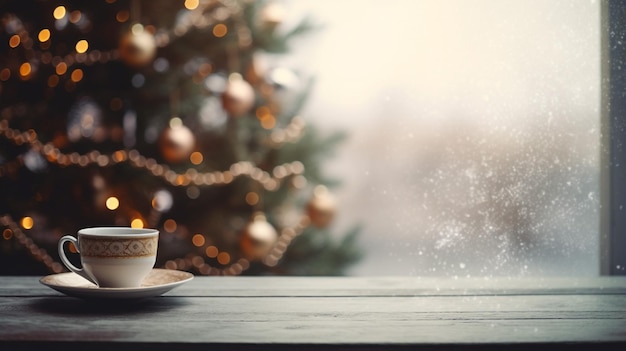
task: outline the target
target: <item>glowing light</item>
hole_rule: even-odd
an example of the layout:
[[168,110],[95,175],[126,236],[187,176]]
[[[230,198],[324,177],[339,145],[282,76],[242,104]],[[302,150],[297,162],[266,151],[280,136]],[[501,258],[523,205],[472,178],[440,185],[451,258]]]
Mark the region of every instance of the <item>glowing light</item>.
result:
[[173,233],[177,228],[177,224],[175,220],[171,219],[167,219],[164,223],[163,226],[166,232]]
[[25,77],[31,74],[32,70],[30,63],[26,62],[21,65],[19,70],[22,77]]
[[203,161],[203,157],[202,153],[195,151],[197,152],[193,152],[190,156],[190,160],[192,164],[197,165],[201,164]]
[[268,130],[274,128],[276,124],[276,120],[273,115],[268,115],[270,116],[267,116],[261,120],[261,125],[264,129]]
[[195,234],[192,238],[192,242],[196,247],[200,247],[204,245],[205,243],[205,239],[203,235],[201,234]]
[[252,206],[258,204],[259,200],[259,197],[257,193],[253,192],[249,192],[248,194],[247,192],[245,199],[247,204],[251,205]]
[[85,53],[88,49],[88,47],[89,45],[87,40],[82,39],[77,42],[75,48],[77,53]]
[[45,42],[49,40],[51,36],[51,33],[49,29],[44,29],[40,31],[38,35],[38,38],[40,42]]
[[112,157],[114,161],[119,162],[126,160],[127,156],[126,152],[123,150],[119,150],[115,152],[114,153]]
[[16,48],[21,43],[21,39],[19,35],[16,34],[12,36],[11,37],[9,40],[9,46],[12,48]]
[[123,10],[121,11],[119,11],[116,15],[116,20],[121,23],[128,21],[128,20],[130,16],[129,11]]
[[133,25],[132,24],[131,31],[134,35],[138,35],[142,33],[143,33],[144,29],[143,25],[139,23],[137,23]]
[[65,17],[66,13],[66,8],[63,6],[60,6],[56,7],[53,13],[53,17],[58,20],[59,20]]
[[184,5],[186,9],[191,10],[193,10],[197,8],[199,4],[199,0],[185,0],[185,1]]
[[34,223],[33,219],[34,218],[26,216],[28,217],[23,217],[20,222],[21,222],[21,226],[25,229],[30,229],[33,227]]
[[170,119],[169,124],[170,128],[175,128],[182,127],[183,123],[181,118],[177,117],[172,117],[174,118]]
[[67,71],[68,66],[67,65],[65,62],[60,62],[55,68],[57,75],[62,75],[66,73]]
[[134,228],[144,228],[144,223],[142,219],[136,218],[131,221],[131,227]]
[[230,255],[226,252],[220,252],[217,256],[217,260],[220,264],[225,265],[229,263],[230,261]]
[[72,253],[78,253],[78,251],[75,245],[71,242],[70,242],[68,246],[69,251]]
[[78,82],[83,79],[83,72],[81,69],[77,69],[73,71],[71,75],[71,80],[74,82]]
[[118,198],[114,197],[109,197],[108,199],[107,197],[105,204],[108,210],[114,210],[118,208],[119,206],[119,202]]
[[214,246],[208,246],[205,251],[207,257],[211,258],[215,258],[219,254],[219,250]]
[[213,33],[216,37],[220,38],[225,36],[227,34],[228,30],[227,26],[223,24],[216,24],[213,29]]
[[13,231],[7,228],[3,232],[3,238],[6,240],[10,240],[13,236]]
[[267,116],[272,114],[271,113],[270,108],[267,106],[259,106],[256,111],[256,115],[259,120],[261,120]]

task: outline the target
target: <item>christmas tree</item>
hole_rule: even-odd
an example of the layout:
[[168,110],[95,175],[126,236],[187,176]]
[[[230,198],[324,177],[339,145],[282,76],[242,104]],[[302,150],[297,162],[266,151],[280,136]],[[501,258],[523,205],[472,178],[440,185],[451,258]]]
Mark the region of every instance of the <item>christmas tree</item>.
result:
[[316,27],[306,18],[292,28],[284,29],[286,9],[283,3],[245,0],[128,1],[124,0],[68,1],[16,1],[1,4],[0,51],[0,217],[2,274],[38,274],[64,271],[55,252],[58,238],[81,228],[96,226],[156,227],[161,232],[156,266],[210,275],[267,274],[340,275],[361,256],[356,241],[358,227],[338,237],[331,232],[336,205],[331,189],[340,183],[324,175],[321,164],[345,137],[345,133],[323,134],[299,114],[312,88],[312,79],[292,68],[274,64],[271,57],[288,54],[291,42]]

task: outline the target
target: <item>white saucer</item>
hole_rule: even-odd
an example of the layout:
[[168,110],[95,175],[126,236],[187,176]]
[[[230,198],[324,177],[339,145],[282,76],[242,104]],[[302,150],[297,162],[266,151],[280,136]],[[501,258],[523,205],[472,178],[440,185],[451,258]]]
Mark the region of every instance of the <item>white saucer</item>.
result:
[[40,279],[40,283],[67,295],[82,298],[115,299],[134,299],[158,296],[180,285],[193,279],[193,274],[177,270],[159,269],[154,268],[144,281],[141,287],[133,288],[100,288],[78,275],[72,272],[68,273],[62,273],[46,276]]

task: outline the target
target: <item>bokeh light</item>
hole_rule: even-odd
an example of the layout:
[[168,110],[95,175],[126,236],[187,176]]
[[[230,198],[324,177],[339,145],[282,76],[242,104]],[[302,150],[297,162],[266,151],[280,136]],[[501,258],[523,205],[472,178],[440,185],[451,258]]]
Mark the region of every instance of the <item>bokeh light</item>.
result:
[[144,228],[145,225],[142,219],[138,218],[136,218],[131,221],[131,228]]
[[21,43],[21,39],[19,35],[16,34],[12,36],[11,37],[9,40],[9,46],[12,48],[16,48]]
[[59,20],[65,17],[66,13],[66,8],[63,6],[57,6],[53,12],[53,17],[58,20]]
[[77,42],[75,48],[77,53],[84,53],[88,50],[89,44],[87,40],[82,39]]
[[119,202],[118,198],[112,196],[112,197],[107,198],[105,204],[108,210],[114,210],[118,208],[120,203]]
[[27,217],[23,217],[20,222],[21,226],[25,229],[32,229],[34,225],[34,221],[32,217],[26,216]]
[[213,33],[216,37],[220,38],[225,36],[227,34],[228,30],[227,26],[223,24],[216,24],[213,29]]
[[216,258],[219,253],[218,247],[210,245],[212,246],[208,246],[205,251],[206,256],[210,258]]
[[172,219],[168,219],[164,222],[163,226],[166,232],[171,233],[173,233],[177,228],[177,224],[175,220]]
[[202,163],[203,161],[203,154],[197,151],[195,152],[193,152],[190,156],[190,162],[195,165],[198,165]]
[[220,264],[225,265],[229,263],[230,263],[231,257],[230,259],[230,254],[229,254],[226,252],[220,252],[217,256],[217,260]]
[[259,200],[259,195],[255,192],[248,192],[245,197],[246,203],[252,206],[258,204]]
[[189,10],[193,10],[197,8],[199,4],[199,0],[185,0],[184,4],[185,8]]
[[203,246],[205,243],[205,239],[203,235],[201,234],[194,234],[192,238],[192,242],[194,246],[199,247]]
[[38,37],[39,41],[41,42],[45,42],[49,40],[51,36],[51,33],[49,29],[43,29],[39,32]]

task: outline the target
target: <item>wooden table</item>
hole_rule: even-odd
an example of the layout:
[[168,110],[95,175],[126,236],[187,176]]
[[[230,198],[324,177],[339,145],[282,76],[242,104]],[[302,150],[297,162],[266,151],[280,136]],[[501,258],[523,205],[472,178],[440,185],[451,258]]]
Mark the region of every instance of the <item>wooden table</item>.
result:
[[57,350],[205,350],[389,350],[428,349],[455,350],[474,349],[509,350],[543,348],[555,349],[626,350],[626,277],[516,279],[450,279],[397,277],[199,277],[160,296],[129,303],[114,301],[88,301],[66,296],[39,283],[39,277],[7,277],[0,277],[0,350],[52,349]]

